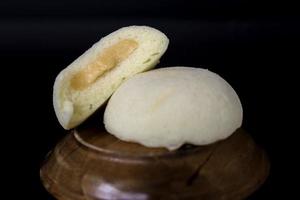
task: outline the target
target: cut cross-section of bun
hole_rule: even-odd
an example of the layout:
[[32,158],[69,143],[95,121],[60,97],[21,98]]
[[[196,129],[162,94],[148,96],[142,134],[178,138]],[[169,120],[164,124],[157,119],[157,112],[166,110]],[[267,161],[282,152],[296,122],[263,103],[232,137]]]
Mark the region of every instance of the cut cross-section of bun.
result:
[[166,50],[169,42],[168,38],[161,32],[153,28],[145,26],[128,26],[120,29],[103,38],[89,49],[66,68],[60,72],[55,81],[53,95],[53,102],[56,115],[61,125],[66,129],[70,129],[77,126],[85,120],[99,108],[111,95],[118,87],[121,83],[133,75],[151,69],[158,63],[160,58]]

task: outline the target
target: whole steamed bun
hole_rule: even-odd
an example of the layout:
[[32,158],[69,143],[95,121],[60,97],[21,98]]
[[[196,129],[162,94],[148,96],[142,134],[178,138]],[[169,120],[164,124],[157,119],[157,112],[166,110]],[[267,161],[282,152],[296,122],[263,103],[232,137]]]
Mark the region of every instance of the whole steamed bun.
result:
[[226,138],[230,136],[242,124],[243,112],[241,103],[238,96],[234,90],[225,80],[215,73],[205,69],[188,67],[169,67],[138,74],[134,76],[120,86],[112,96],[109,101],[104,114],[104,122],[106,130],[121,140],[139,143],[148,147],[164,147],[170,150],[176,149],[185,143],[197,145],[207,145]]

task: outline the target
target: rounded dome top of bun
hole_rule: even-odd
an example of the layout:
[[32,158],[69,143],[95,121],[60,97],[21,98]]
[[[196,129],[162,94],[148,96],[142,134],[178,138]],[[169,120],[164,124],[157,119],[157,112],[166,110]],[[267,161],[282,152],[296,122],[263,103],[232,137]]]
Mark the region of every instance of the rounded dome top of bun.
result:
[[241,103],[238,96],[234,90],[225,80],[215,73],[205,69],[188,67],[169,67],[142,73],[136,75],[121,85],[112,96],[107,105],[104,116],[104,123],[107,131],[122,140],[136,142],[149,147],[164,147],[173,150],[178,148],[185,143],[197,145],[207,145],[226,138],[230,136],[242,124],[243,112]]

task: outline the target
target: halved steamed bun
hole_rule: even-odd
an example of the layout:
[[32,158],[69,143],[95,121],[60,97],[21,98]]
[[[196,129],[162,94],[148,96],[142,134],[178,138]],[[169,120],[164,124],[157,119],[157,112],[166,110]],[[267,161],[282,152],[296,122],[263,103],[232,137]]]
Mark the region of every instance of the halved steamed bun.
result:
[[160,58],[166,50],[169,42],[168,38],[161,32],[153,28],[145,26],[129,26],[116,31],[103,38],[72,63],[66,68],[60,72],[55,81],[53,95],[53,102],[56,115],[61,125],[66,129],[70,129],[80,124],[99,108],[111,95],[121,83],[134,74],[148,70],[152,68],[158,63]]
[[218,75],[205,69],[186,67],[173,67],[154,70],[136,75],[121,85],[114,93],[109,101],[104,114],[104,123],[107,131],[122,140],[136,142],[149,147],[164,147],[173,150],[179,148],[182,144],[187,143],[198,145],[203,145],[210,144],[228,137],[242,124],[243,112],[239,98],[233,88],[222,78]]

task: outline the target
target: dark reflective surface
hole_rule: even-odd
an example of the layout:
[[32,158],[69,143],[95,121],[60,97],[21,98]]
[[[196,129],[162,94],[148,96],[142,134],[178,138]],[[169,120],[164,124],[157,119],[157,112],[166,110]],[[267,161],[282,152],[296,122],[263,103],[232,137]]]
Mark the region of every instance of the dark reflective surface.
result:
[[46,189],[60,200],[112,199],[133,200],[160,199],[216,199],[233,200],[244,199],[261,186],[267,177],[269,170],[269,161],[263,150],[259,149],[250,136],[240,129],[227,139],[211,145],[197,147],[188,145],[176,151],[171,152],[162,148],[149,148],[133,143],[124,142],[107,133],[103,130],[94,128],[74,130],[59,143],[41,168],[41,178]]

